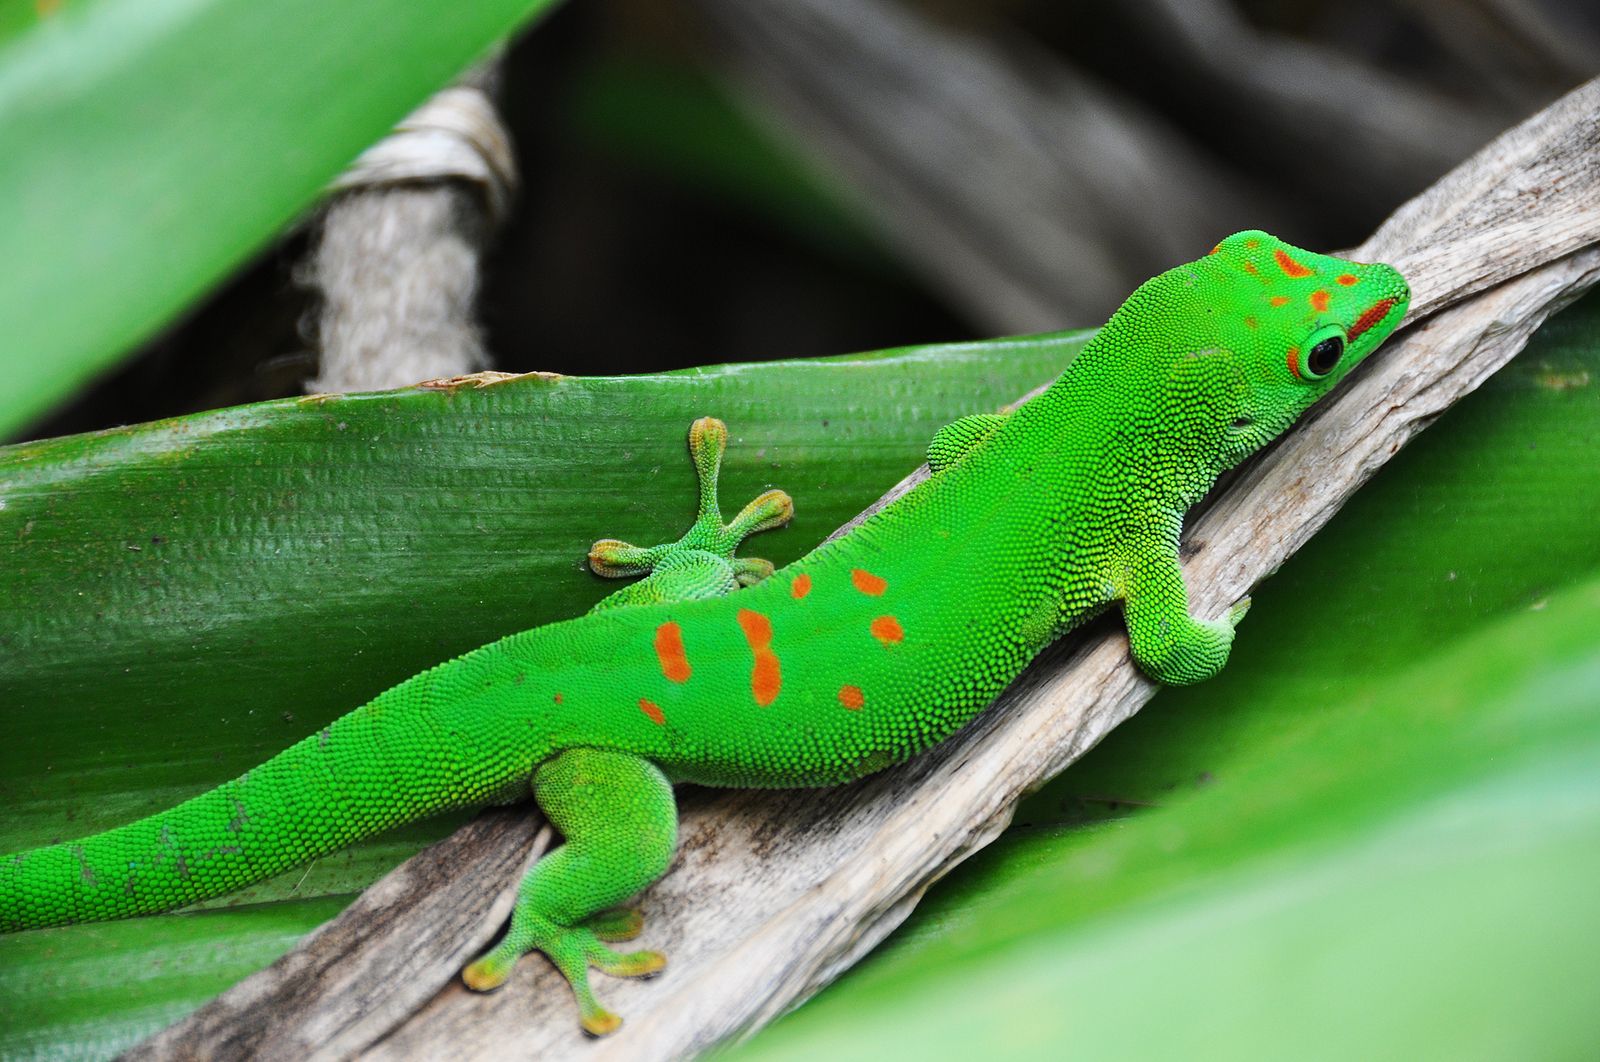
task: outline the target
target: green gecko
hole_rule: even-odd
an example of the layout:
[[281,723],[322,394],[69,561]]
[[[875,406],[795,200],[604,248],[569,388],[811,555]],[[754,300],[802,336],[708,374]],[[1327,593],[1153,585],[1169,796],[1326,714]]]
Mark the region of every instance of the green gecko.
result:
[[1410,305],[1408,285],[1394,268],[1315,255],[1253,230],[1228,237],[1207,256],[1143,283],[1049,388],[1008,413],[970,415],[939,431],[928,450],[932,476],[849,532],[782,569],[734,554],[743,537],[787,522],[793,505],[782,491],[768,491],[724,526],[715,487],[727,429],[710,417],[693,424],[689,445],[700,480],[699,517],[678,542],[643,549],[609,539],[595,544],[589,562],[601,576],[645,575],[583,616],[511,635],[412,677],[240,777],[164,812],[81,840],[50,845],[0,859],[0,931],[14,931],[164,911],[230,892],[389,827],[450,808],[512,801],[531,793],[565,841],[526,873],[506,935],[461,975],[477,991],[500,987],[524,952],[542,950],[573,986],[584,1031],[603,1036],[621,1024],[591,993],[588,967],[621,976],[651,976],[666,964],[661,953],[608,948],[641,933],[642,915],[620,905],[664,874],[676,845],[675,781],[730,787],[836,786],[897,763],[948,738],[988,705],[1043,647],[1104,609],[1121,604],[1133,659],[1156,681],[1178,684],[1204,680],[1223,666],[1248,599],[1217,620],[1192,616],[1177,554],[1182,517],[1221,474],[1278,435],[1388,337]]

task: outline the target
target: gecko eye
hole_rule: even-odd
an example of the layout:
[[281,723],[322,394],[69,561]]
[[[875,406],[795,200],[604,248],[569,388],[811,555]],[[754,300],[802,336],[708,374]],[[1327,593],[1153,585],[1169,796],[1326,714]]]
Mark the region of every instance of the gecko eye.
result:
[[1336,369],[1345,351],[1346,344],[1342,327],[1331,325],[1317,331],[1310,336],[1303,348],[1292,348],[1288,360],[1290,371],[1298,379],[1309,382],[1321,380]]
[[1344,342],[1339,336],[1332,336],[1322,340],[1314,345],[1309,352],[1306,361],[1306,370],[1309,376],[1320,377],[1327,375],[1337,364],[1344,351]]

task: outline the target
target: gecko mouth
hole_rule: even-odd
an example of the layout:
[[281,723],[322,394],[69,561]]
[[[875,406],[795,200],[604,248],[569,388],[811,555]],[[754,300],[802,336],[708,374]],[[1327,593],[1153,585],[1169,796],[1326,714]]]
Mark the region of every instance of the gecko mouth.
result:
[[1348,340],[1353,342],[1360,335],[1382,321],[1387,315],[1396,303],[1396,299],[1386,298],[1379,301],[1362,313],[1358,319],[1347,333]]

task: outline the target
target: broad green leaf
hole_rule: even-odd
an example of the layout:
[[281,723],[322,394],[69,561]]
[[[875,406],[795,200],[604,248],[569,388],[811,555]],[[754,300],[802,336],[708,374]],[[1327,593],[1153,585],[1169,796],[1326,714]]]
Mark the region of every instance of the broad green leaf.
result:
[[[1065,368],[1084,334],[916,348],[820,361],[736,365],[635,378],[518,377],[488,386],[287,400],[0,450],[0,703],[6,707],[0,762],[0,853],[97,830],[152,812],[234,776],[415,671],[514,630],[580,613],[616,585],[588,575],[582,559],[594,538],[613,536],[644,544],[677,537],[693,513],[694,485],[684,440],[692,418],[715,413],[731,427],[721,495],[728,513],[770,484],[790,490],[798,505],[791,527],[757,537],[745,551],[783,563],[800,555],[918,464],[933,431],[956,416],[1001,405]],[[451,824],[436,822],[374,840],[228,899],[228,909],[0,937],[0,1055],[92,1043],[98,1056],[164,1023],[273,958],[367,883]]]
[[406,113],[523,22],[549,7],[552,0],[492,0],[443,8],[399,0],[329,3],[318,0],[70,0],[61,4],[0,5],[0,98],[0,260],[8,264],[0,298],[5,334],[0,350],[0,438],[9,435],[159,328],[296,218],[336,173]]
[[1055,1057],[1584,1057],[1600,1036],[1596,874],[1600,869],[1600,536],[1593,531],[1600,486],[1600,298],[1592,297],[1549,322],[1519,359],[1397,457],[1257,595],[1227,671],[1203,686],[1168,691],[1027,804],[1006,838],[940,883],[900,932],[855,972],[750,1045],[753,1057],[1040,1055]]

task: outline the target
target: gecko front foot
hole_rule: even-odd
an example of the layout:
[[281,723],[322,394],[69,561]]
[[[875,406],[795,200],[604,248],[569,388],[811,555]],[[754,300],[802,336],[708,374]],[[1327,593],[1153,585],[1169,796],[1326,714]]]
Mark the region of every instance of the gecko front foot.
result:
[[786,524],[793,517],[794,505],[788,493],[769,489],[746,505],[733,520],[724,525],[717,498],[718,477],[729,434],[723,421],[707,416],[692,423],[689,433],[689,449],[699,482],[699,502],[697,516],[688,531],[677,541],[644,548],[610,538],[595,542],[588,555],[589,566],[596,574],[613,579],[647,574],[647,578],[608,597],[596,608],[720,596],[739,586],[751,586],[772,574],[773,565],[763,559],[734,557],[737,547],[750,535]]

